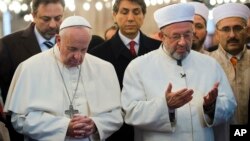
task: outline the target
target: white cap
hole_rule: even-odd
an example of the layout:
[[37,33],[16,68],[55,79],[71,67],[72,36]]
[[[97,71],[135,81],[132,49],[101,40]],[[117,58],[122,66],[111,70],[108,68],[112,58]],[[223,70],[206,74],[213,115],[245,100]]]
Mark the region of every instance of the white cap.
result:
[[161,28],[167,25],[174,23],[186,21],[192,21],[193,23],[194,11],[195,11],[193,6],[189,4],[185,3],[179,3],[175,4],[169,5],[159,9],[154,12],[154,18],[159,28]]
[[195,14],[202,16],[207,22],[208,19],[209,9],[208,8],[204,3],[198,2],[187,2],[190,4],[194,6],[195,10]]
[[68,27],[77,26],[84,26],[90,28],[92,28],[89,22],[84,18],[80,16],[70,16],[63,20],[62,24],[60,26],[60,30],[61,30]]
[[225,3],[227,4],[223,4],[218,6],[213,9],[213,19],[215,24],[216,24],[221,20],[225,18],[234,17],[240,17],[246,20],[248,19],[250,15],[250,11],[248,7],[246,5],[238,3]]

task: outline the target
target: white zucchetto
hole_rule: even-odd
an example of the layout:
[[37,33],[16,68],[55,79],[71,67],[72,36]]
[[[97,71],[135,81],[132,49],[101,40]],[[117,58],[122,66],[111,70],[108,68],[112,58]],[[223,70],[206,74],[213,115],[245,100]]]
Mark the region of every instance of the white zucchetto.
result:
[[60,30],[61,30],[68,27],[77,26],[84,26],[90,28],[92,28],[90,24],[84,17],[78,16],[70,16],[63,20],[62,24],[60,26]]
[[250,11],[248,7],[246,5],[238,3],[225,3],[227,4],[223,4],[218,6],[213,9],[213,19],[215,24],[216,24],[221,20],[225,18],[234,17],[238,17],[242,18],[246,20],[250,17]]
[[203,3],[199,2],[187,2],[190,4],[194,6],[195,10],[195,14],[202,16],[206,21],[208,20],[209,10],[207,6]]
[[159,28],[161,28],[167,25],[180,22],[187,21],[191,21],[193,22],[195,8],[191,5],[186,3],[178,3],[176,4],[169,5],[159,9],[154,12],[154,18]]

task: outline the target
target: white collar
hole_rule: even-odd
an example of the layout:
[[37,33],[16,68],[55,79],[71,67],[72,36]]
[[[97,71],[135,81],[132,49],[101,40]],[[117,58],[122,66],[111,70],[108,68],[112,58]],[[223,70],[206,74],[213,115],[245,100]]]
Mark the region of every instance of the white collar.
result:
[[[128,45],[131,40],[131,39],[130,39],[123,35],[119,29],[118,33],[121,39],[125,45]],[[140,32],[138,32],[137,36],[133,39],[132,40],[136,42],[136,44],[140,45],[139,44],[140,34]]]

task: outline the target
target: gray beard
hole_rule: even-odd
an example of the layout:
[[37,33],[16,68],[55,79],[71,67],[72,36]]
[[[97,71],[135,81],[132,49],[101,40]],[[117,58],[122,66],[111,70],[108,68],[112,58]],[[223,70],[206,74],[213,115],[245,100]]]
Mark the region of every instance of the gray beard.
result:
[[[164,50],[166,50],[164,52],[169,56],[174,59],[177,60],[182,60],[187,57],[190,52],[190,47],[184,55],[180,55],[174,52],[172,52],[169,50],[165,48]],[[164,45],[161,46],[164,48]]]
[[187,57],[190,52],[191,51],[186,52],[184,55],[180,55],[176,53],[173,53],[171,54],[172,58],[176,59],[177,60],[182,60]]

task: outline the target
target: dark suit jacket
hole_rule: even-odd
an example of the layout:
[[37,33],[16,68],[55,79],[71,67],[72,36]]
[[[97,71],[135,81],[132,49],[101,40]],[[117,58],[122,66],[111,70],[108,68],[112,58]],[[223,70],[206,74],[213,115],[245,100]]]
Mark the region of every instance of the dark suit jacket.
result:
[[[116,34],[109,40],[98,46],[97,46],[89,51],[89,53],[94,55],[111,63],[112,63],[115,68],[119,81],[121,87],[122,89],[122,84],[124,72],[127,66],[134,57],[132,57],[129,50],[123,42],[119,36],[118,32],[116,32]],[[140,46],[139,47],[138,56],[142,55],[156,49],[160,46],[161,42],[157,40],[148,37],[141,32],[139,41]],[[132,141],[134,140],[133,133],[133,129],[132,127],[125,124],[121,127],[121,129],[116,132],[107,139],[107,141],[118,141],[122,140],[127,141]]]
[[[123,42],[119,36],[118,32],[116,32],[116,33],[112,38],[90,50],[89,53],[107,61],[111,63],[115,68],[119,81],[121,87],[122,89],[122,83],[124,72],[127,66],[134,57],[132,57],[129,50]],[[140,38],[139,40],[140,44],[138,54],[138,56],[142,55],[156,49],[160,46],[161,42],[157,40],[147,37],[146,35],[141,32]]]
[[[0,39],[0,86],[2,90],[3,101],[4,100],[5,101],[10,84],[14,73],[17,67],[21,62],[34,55],[42,51],[39,46],[39,45],[34,32],[34,23],[31,23],[26,29],[19,31],[16,32],[6,36]],[[14,141],[23,140],[23,139],[22,135],[16,133],[12,127],[12,126],[10,122],[10,117],[7,117],[6,125],[8,128],[10,133],[11,141]]]
[[7,92],[12,78],[15,71],[17,67],[21,62],[38,53],[41,52],[39,45],[34,32],[34,23],[30,24],[28,28],[25,29],[6,36],[1,39],[0,40],[0,46],[1,50],[0,55],[0,86],[2,90],[2,94],[4,101],[6,98]]

